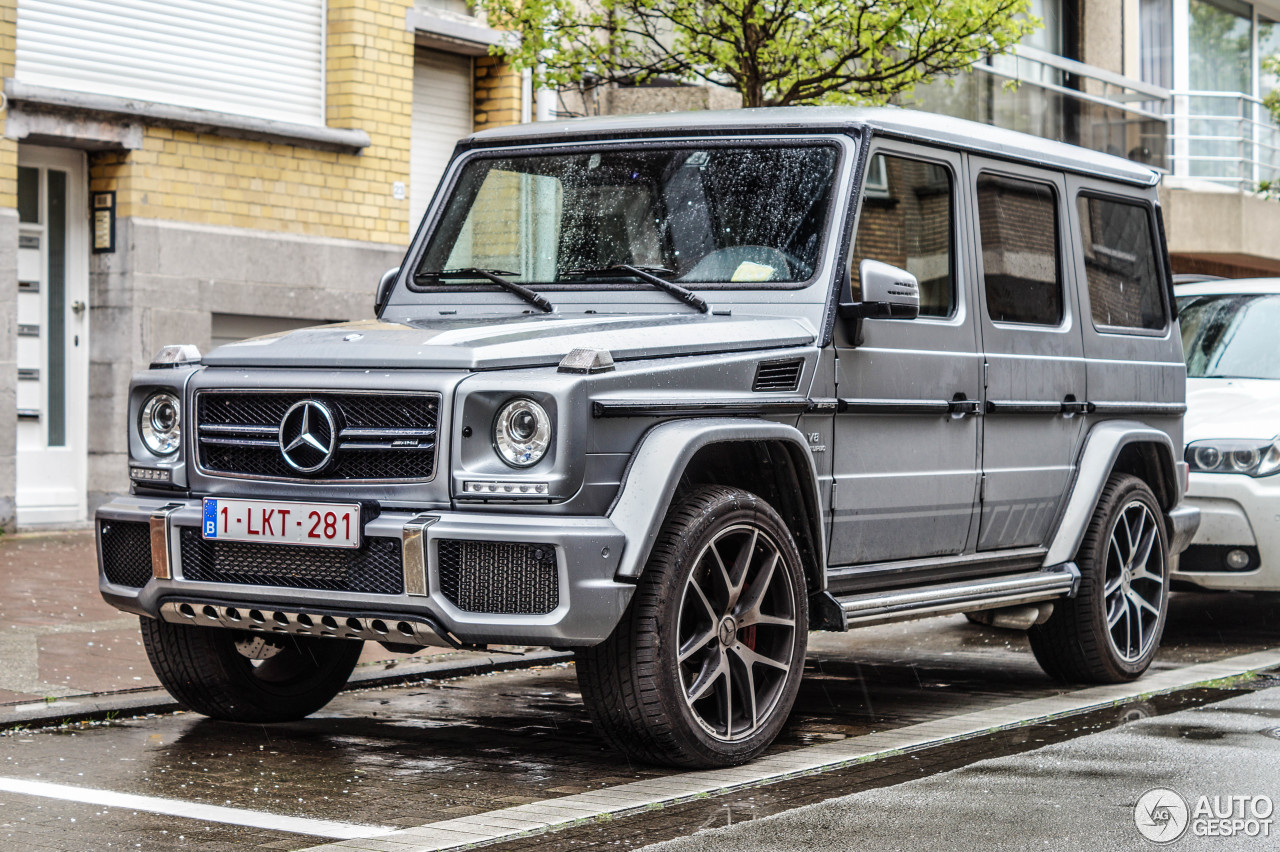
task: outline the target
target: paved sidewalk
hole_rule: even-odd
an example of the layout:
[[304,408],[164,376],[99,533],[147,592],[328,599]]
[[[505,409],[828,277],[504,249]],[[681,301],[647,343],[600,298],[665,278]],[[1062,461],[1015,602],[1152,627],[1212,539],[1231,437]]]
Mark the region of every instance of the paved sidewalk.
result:
[[1275,768],[1280,758],[1280,688],[1272,688],[1216,704],[1133,722],[1114,729],[1012,756],[979,762],[958,770],[836,799],[645,848],[647,852],[778,852],[782,850],[829,852],[863,849],[928,852],[968,849],[996,852],[1044,849],[1066,852],[1119,852],[1160,849],[1160,843],[1178,841],[1172,849],[1223,852],[1280,849],[1280,785]]
[[[140,640],[137,618],[118,611],[101,600],[98,589],[94,535],[92,531],[0,535],[0,725],[15,718],[42,717],[57,713],[59,699],[160,689]],[[489,662],[490,655],[434,649],[411,656],[389,652],[375,643],[367,643],[355,680],[381,675],[410,674],[443,662]],[[80,714],[100,707],[101,702],[67,702],[66,713]],[[138,707],[154,707],[155,700],[141,700]]]

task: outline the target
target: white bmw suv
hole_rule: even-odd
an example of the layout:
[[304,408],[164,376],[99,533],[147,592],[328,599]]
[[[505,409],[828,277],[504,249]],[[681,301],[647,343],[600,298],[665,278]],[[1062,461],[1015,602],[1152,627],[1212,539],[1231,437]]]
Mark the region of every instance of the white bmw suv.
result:
[[1185,458],[1191,468],[1187,502],[1200,508],[1201,524],[1191,546],[1181,556],[1171,577],[1204,589],[1280,592],[1280,278],[1247,280],[1211,280],[1177,285],[1176,295],[1188,373]]

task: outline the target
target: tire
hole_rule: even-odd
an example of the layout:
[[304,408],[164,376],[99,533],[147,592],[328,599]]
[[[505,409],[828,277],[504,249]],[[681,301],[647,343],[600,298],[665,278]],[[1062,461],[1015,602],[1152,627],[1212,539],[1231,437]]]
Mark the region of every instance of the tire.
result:
[[1155,656],[1165,624],[1169,592],[1169,552],[1162,511],[1147,483],[1131,475],[1116,472],[1106,483],[1075,560],[1082,576],[1076,597],[1056,601],[1053,616],[1044,624],[1028,630],[1031,647],[1043,670],[1057,680],[1069,683],[1118,683],[1134,680],[1145,672]]
[[764,500],[743,490],[705,485],[683,494],[671,507],[627,611],[604,643],[575,653],[578,682],[593,723],[610,744],[637,761],[683,767],[718,767],[738,764],[754,758],[773,741],[786,723],[802,677],[808,625],[806,586],[798,550],[781,517]]
[[165,689],[185,708],[219,720],[258,723],[292,721],[306,717],[326,705],[345,685],[360,655],[363,645],[361,641],[270,635],[210,627],[170,623],[145,617],[140,619],[143,642],[153,669]]

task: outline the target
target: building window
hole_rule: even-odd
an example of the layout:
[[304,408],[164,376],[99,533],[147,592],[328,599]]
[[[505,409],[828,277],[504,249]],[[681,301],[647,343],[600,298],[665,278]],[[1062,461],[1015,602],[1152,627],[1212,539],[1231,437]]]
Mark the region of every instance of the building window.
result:
[[29,85],[307,125],[325,125],[325,0],[261,0],[211,3],[204,0],[120,0],[70,3],[63,0],[18,0],[15,80]]
[[1237,0],[1190,0],[1190,46],[1189,69],[1191,89],[1200,91],[1252,93],[1252,10],[1250,6]]

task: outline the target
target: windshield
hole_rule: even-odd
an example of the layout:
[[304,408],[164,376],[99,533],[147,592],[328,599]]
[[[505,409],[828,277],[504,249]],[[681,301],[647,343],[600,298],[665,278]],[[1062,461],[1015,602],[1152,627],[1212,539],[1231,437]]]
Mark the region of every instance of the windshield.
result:
[[1280,326],[1280,296],[1231,294],[1179,298],[1179,319],[1188,373],[1190,378],[1222,377],[1268,379],[1280,379],[1280,346],[1276,346],[1276,333]]
[[838,159],[836,146],[793,144],[597,150],[592,152],[474,158],[465,164],[414,276],[415,290],[491,284],[477,273],[468,279],[461,271],[489,270],[526,285],[580,285],[589,281],[625,281],[627,286],[644,286],[617,275],[620,264],[640,268],[685,285],[762,286],[804,282],[812,278],[818,263]]

